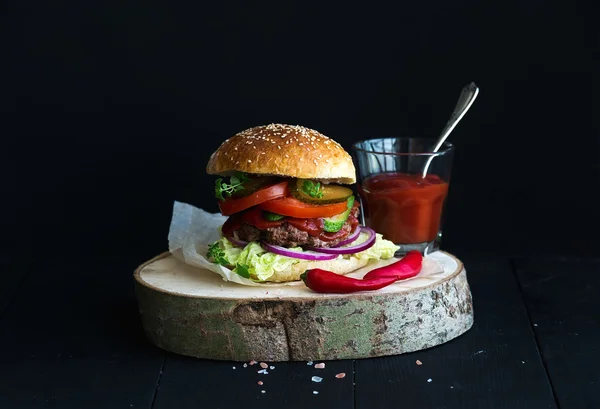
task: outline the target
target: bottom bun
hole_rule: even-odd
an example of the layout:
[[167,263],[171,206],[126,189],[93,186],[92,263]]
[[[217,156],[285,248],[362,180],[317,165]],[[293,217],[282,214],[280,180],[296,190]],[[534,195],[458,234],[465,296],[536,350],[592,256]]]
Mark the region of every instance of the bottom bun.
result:
[[331,260],[318,261],[300,260],[290,268],[275,273],[265,281],[270,282],[287,282],[300,280],[300,276],[308,269],[321,269],[330,271],[342,275],[350,273],[363,267],[369,262],[368,258],[359,259],[355,257],[351,257],[348,259],[342,258],[338,258]]

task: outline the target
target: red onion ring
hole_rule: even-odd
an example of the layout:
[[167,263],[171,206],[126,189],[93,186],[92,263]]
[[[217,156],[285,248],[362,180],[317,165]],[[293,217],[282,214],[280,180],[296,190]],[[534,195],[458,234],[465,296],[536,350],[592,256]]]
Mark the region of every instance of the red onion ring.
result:
[[225,236],[227,240],[237,247],[245,247],[248,243],[248,242],[240,240],[238,240],[232,237]]
[[333,247],[340,247],[346,244],[352,243],[354,241],[359,237],[361,230],[361,226],[357,226],[354,231],[347,236],[347,238],[341,241]]
[[334,259],[338,256],[335,254],[324,254],[323,252],[303,251],[299,251],[283,247],[270,244],[265,242],[261,242],[261,246],[268,251],[277,254],[293,258],[315,261],[330,260]]
[[376,238],[376,234],[374,230],[368,227],[362,226],[360,228],[361,232],[366,232],[369,236],[366,241],[354,246],[342,248],[335,247],[333,248],[319,248],[305,247],[307,249],[323,253],[336,255],[343,254],[352,254],[360,252],[366,250],[374,245]]

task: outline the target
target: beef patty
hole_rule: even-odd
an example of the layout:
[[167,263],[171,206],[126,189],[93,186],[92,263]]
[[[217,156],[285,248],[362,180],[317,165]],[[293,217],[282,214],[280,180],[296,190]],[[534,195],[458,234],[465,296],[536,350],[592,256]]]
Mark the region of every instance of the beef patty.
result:
[[248,224],[244,223],[241,228],[235,231],[234,234],[240,240],[251,242],[252,241],[264,241],[271,244],[289,248],[289,247],[306,246],[321,248],[332,247],[336,245],[347,237],[352,231],[352,227],[357,225],[358,207],[355,207],[340,230],[340,233],[336,234],[337,238],[333,240],[329,241],[322,240],[317,237],[311,235],[307,232],[299,229],[286,222],[276,227],[272,227],[265,230],[261,230]]

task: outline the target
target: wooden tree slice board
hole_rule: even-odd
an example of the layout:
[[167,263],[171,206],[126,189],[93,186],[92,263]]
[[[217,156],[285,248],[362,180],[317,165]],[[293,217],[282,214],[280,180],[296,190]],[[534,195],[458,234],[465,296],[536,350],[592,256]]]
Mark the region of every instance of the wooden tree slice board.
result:
[[[145,333],[151,342],[160,348],[179,354],[208,359],[239,361],[294,361],[354,359],[400,354],[436,346],[455,338],[470,329],[473,323],[472,299],[465,268],[460,260],[446,252],[439,251],[428,256],[434,258],[445,270],[434,277],[418,278],[396,283],[379,291],[348,294],[319,294],[311,291],[300,282],[295,285],[267,285],[263,287],[245,286],[224,281],[220,276],[212,272],[187,265],[167,252],[139,266],[134,273],[136,295]],[[365,272],[375,267],[367,265]]]

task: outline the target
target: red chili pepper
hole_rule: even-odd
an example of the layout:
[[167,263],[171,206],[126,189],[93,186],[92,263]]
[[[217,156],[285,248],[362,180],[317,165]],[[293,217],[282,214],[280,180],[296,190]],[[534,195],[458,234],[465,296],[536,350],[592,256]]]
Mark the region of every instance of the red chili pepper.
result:
[[394,263],[386,266],[377,268],[370,271],[365,275],[363,279],[383,278],[388,277],[394,277],[398,280],[410,278],[415,276],[422,270],[422,261],[423,257],[419,251],[411,250],[401,259]]
[[387,286],[393,283],[397,280],[395,276],[385,277],[377,277],[372,279],[366,280],[357,279],[334,273],[330,271],[319,269],[312,269],[304,272],[301,277],[307,287],[316,292],[323,293],[349,293],[361,291],[368,291],[377,290]]

